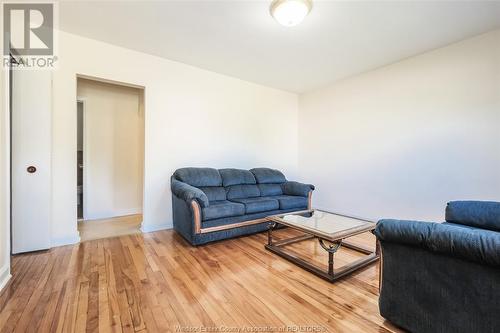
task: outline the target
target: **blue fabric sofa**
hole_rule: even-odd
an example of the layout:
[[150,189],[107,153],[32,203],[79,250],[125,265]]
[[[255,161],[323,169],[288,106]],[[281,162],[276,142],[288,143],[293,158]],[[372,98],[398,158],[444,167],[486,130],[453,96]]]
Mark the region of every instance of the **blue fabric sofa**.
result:
[[444,332],[463,333],[478,332],[486,333],[500,332],[500,202],[458,201],[448,203],[446,210],[446,223],[393,220],[380,220],[374,232],[381,245],[382,254],[381,285],[379,302],[380,314],[393,323],[412,332]]
[[267,216],[289,212],[307,210],[311,208],[311,196],[315,186],[287,180],[281,171],[267,168],[255,168],[250,170],[201,168],[182,168],[175,171],[171,179],[171,183],[174,229],[193,245],[198,245],[214,241],[250,234],[267,230]]

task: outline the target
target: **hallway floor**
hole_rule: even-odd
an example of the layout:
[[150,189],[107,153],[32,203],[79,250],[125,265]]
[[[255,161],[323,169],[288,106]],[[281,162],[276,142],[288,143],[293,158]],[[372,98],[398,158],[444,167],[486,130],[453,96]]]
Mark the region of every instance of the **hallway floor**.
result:
[[78,221],[78,230],[80,234],[81,242],[86,241],[105,238],[141,233],[140,228],[142,221],[142,214],[135,215],[130,215],[105,219],[82,221]]

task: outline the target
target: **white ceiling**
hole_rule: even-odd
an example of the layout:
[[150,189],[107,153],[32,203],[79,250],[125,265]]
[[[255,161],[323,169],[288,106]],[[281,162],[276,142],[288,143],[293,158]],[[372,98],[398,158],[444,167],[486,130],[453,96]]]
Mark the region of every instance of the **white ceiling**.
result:
[[387,2],[350,2],[314,1],[312,11],[302,24],[291,28],[285,28],[276,23],[269,14],[269,1],[180,1],[150,2],[112,1],[60,2],[60,28],[65,31],[166,58],[265,85],[298,93],[309,91],[349,76],[378,67],[500,27],[500,2],[409,1]]

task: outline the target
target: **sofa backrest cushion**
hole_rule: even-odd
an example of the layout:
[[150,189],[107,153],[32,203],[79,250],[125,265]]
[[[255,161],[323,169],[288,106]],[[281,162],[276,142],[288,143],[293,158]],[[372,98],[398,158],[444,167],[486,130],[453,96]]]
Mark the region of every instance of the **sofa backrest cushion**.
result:
[[280,184],[258,184],[259,189],[261,193],[261,196],[272,196],[281,195],[283,194],[282,185]]
[[213,186],[211,187],[200,187],[200,189],[204,192],[207,197],[209,201],[217,201],[226,200],[226,191],[224,187],[220,186]]
[[246,170],[238,169],[229,168],[225,169],[218,169],[221,176],[224,187],[235,185],[243,185],[256,184],[256,180],[254,176],[250,171]]
[[500,202],[482,201],[454,201],[448,203],[446,209],[446,221],[448,222],[471,226],[479,228],[492,230],[496,231],[500,231]]
[[222,186],[222,179],[220,174],[217,169],[209,168],[202,168],[189,167],[177,169],[174,173],[174,177],[178,180],[188,184],[195,187]]
[[258,184],[281,184],[287,181],[283,173],[278,170],[274,169],[266,168],[254,168],[250,170],[253,175],[254,175],[256,180]]
[[260,191],[257,185],[244,184],[242,185],[233,185],[226,187],[226,192],[227,198],[228,200],[235,199],[246,198],[255,197],[259,197],[260,195]]

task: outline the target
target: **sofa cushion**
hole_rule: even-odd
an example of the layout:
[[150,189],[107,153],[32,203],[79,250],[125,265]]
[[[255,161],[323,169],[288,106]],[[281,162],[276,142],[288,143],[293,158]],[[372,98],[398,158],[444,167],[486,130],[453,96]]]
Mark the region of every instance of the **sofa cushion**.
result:
[[274,199],[278,200],[279,204],[279,208],[283,210],[288,209],[307,209],[308,201],[309,200],[305,197],[300,196],[280,195],[282,196],[276,196],[264,197],[267,198]]
[[283,194],[282,185],[280,184],[258,184],[259,189],[261,193],[261,196],[272,196],[281,195]]
[[203,191],[206,195],[209,201],[219,201],[226,200],[226,191],[224,187],[218,186],[214,186],[212,187],[200,187],[199,189]]
[[236,216],[245,215],[245,207],[243,204],[224,200],[222,201],[214,201],[210,202],[209,206],[202,209],[203,220],[208,220]]
[[229,169],[220,169],[219,172],[221,176],[224,187],[234,185],[253,184],[257,184],[254,176],[251,172],[247,170],[237,169],[227,168]]
[[217,169],[209,168],[199,168],[190,167],[186,168],[182,168],[175,170],[174,175],[175,179],[188,184],[192,186],[198,187],[211,186],[222,186],[222,179]]
[[500,231],[500,202],[482,201],[452,201],[447,204],[446,211],[446,221],[448,222],[466,225],[486,229],[497,231]]
[[260,193],[259,188],[255,185],[231,185],[233,186],[226,187],[226,195],[228,200],[243,198],[255,197],[259,197]]
[[257,183],[262,184],[280,184],[286,182],[286,179],[283,173],[282,173],[278,170],[267,168],[254,168],[250,170],[255,177]]
[[[272,215],[283,214],[290,212],[296,212],[296,209],[291,209],[289,210],[275,210],[237,216],[218,219],[209,220],[201,222],[202,228],[208,228],[218,226],[232,224],[252,220],[264,218]],[[198,235],[207,235],[214,234],[220,232],[216,232],[212,233],[204,233]],[[268,222],[263,222],[267,230]],[[226,232],[230,232],[227,229]],[[245,228],[244,226],[240,228]]]
[[279,209],[279,203],[277,199],[258,197],[253,198],[249,198],[233,199],[232,201],[244,204],[245,206],[245,210],[246,214],[255,213],[274,210]]

